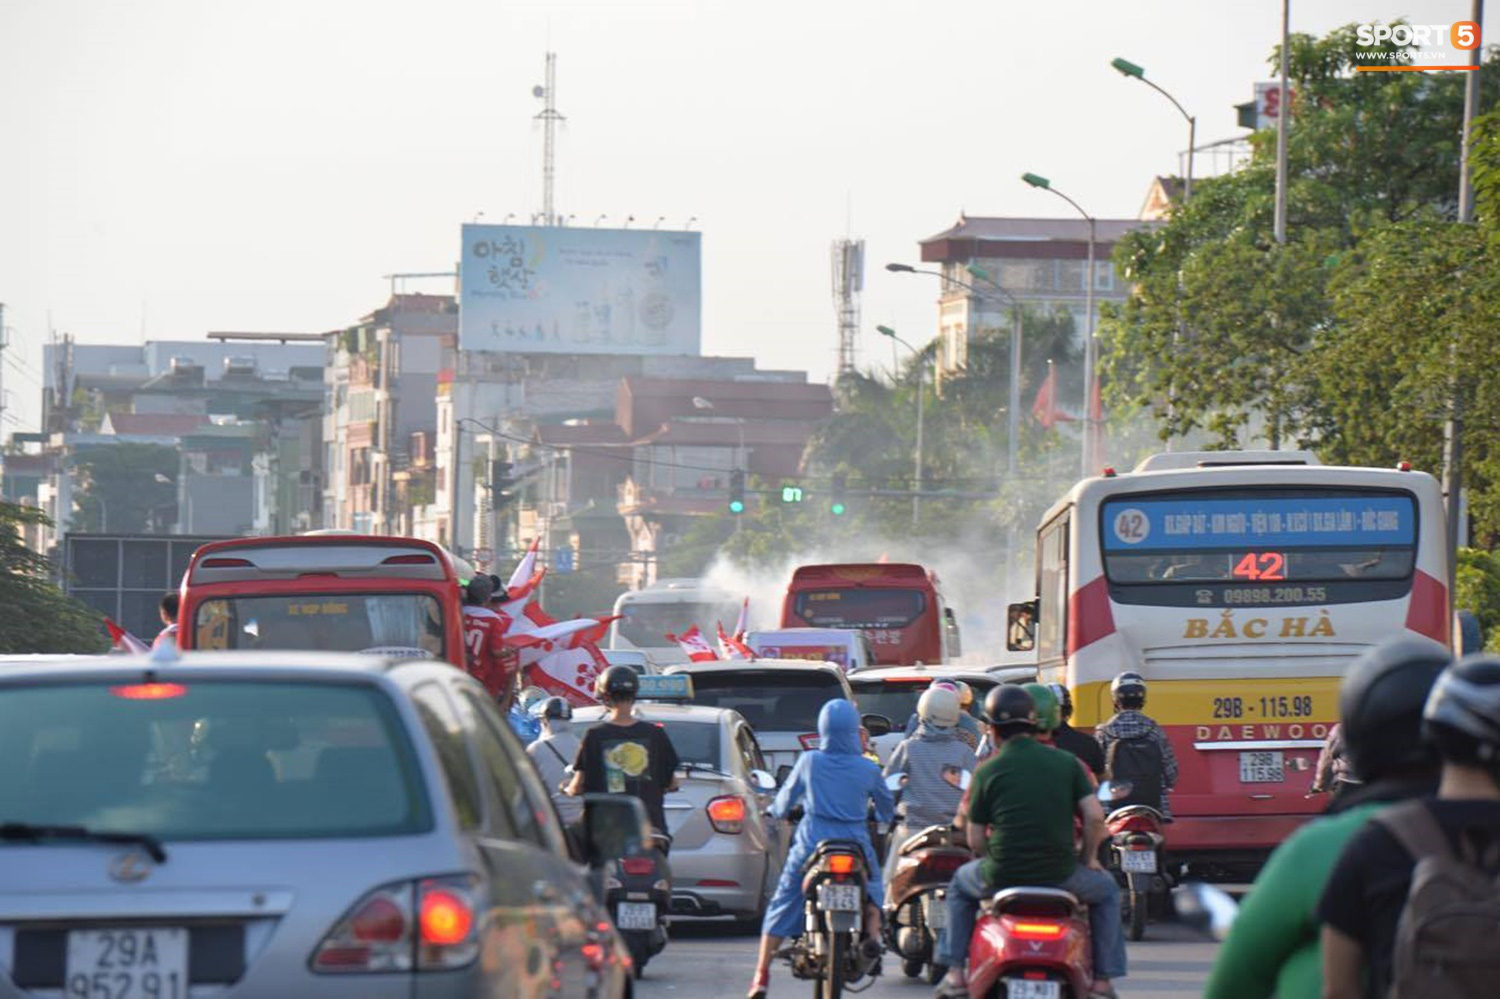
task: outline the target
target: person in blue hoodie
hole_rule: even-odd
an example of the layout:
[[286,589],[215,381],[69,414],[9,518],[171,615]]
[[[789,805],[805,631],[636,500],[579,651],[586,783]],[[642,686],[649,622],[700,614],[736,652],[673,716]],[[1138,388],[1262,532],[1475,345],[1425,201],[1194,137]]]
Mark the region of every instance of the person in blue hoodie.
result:
[[803,867],[821,842],[832,839],[851,839],[863,845],[868,870],[865,945],[880,953],[880,903],[884,893],[879,860],[869,837],[869,808],[873,801],[876,820],[889,824],[894,814],[894,801],[877,764],[862,756],[859,737],[860,717],[854,703],[843,699],[826,702],[818,715],[819,749],[803,753],[779,791],[770,811],[781,819],[799,804],[805,813],[798,824],[775,893],[766,911],[758,961],[749,993],[750,999],[765,999],[771,961],[784,938],[800,935],[804,928]]

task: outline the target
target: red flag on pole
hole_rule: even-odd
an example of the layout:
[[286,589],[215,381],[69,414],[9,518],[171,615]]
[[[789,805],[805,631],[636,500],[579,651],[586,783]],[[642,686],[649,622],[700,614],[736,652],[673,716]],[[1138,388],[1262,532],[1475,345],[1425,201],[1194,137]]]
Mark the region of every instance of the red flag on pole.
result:
[[1049,362],[1047,376],[1038,390],[1032,408],[1032,415],[1046,429],[1052,429],[1057,422],[1073,420],[1071,416],[1057,407],[1057,375],[1055,366]]
[[119,625],[106,615],[103,619],[106,628],[110,635],[116,650],[136,654],[149,652],[150,648],[147,644]]

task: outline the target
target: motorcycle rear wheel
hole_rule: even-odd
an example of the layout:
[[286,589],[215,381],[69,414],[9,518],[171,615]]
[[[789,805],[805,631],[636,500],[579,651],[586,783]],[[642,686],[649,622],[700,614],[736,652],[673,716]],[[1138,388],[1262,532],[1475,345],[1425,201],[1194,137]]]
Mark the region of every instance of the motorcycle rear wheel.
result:
[[1137,942],[1143,939],[1148,919],[1149,909],[1149,898],[1146,892],[1132,890],[1129,894],[1129,910],[1128,939],[1132,942]]
[[904,975],[909,978],[917,978],[921,976],[924,968],[924,963],[919,959],[910,959],[902,958],[902,970]]
[[841,999],[843,994],[844,976],[847,948],[847,933],[830,931],[828,961],[823,975],[814,981],[814,999]]

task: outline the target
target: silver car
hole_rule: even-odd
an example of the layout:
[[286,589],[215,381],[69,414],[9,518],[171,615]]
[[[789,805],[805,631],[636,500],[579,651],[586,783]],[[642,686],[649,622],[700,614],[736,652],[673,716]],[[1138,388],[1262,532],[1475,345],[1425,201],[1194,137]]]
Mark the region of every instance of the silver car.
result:
[[511,731],[481,687],[447,663],[321,653],[167,653],[144,656],[11,664],[0,675],[0,980],[0,997],[188,999],[192,997],[514,997],[630,995],[629,959],[571,852],[550,800]]
[[[679,790],[665,796],[664,808],[672,842],[669,859],[673,885],[671,913],[684,916],[731,916],[758,924],[778,880],[791,833],[786,823],[763,815],[775,794],[775,784],[750,725],[736,711],[688,705],[637,702],[635,716],[663,727],[684,767],[678,773]],[[583,728],[597,723],[607,709],[591,707],[575,710],[575,727]]]

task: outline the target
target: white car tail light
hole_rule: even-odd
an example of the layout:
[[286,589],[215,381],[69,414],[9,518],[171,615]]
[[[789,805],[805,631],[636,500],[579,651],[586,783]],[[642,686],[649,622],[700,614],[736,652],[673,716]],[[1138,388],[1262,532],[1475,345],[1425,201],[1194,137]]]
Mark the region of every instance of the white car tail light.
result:
[[473,892],[474,879],[465,875],[394,883],[379,887],[363,897],[339,920],[319,944],[312,955],[311,969],[321,973],[361,973],[451,969],[470,964],[479,952],[479,915]]

